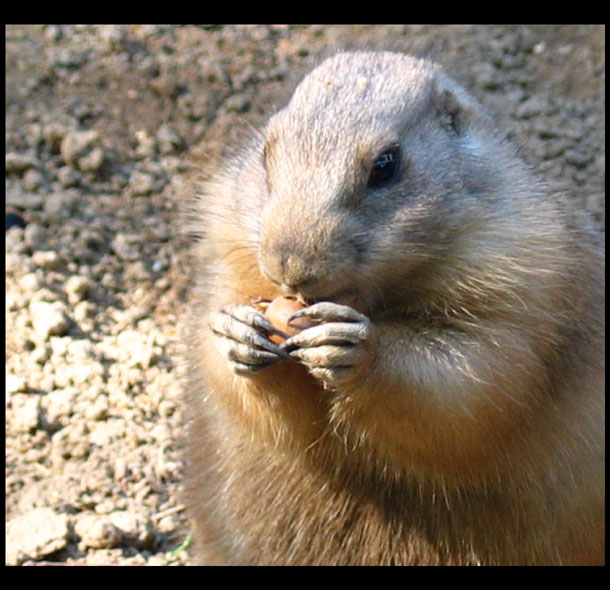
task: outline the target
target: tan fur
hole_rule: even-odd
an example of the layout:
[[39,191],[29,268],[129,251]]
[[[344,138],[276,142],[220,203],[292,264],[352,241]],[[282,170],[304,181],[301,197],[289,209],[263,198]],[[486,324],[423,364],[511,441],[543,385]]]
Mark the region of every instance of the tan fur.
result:
[[[204,186],[195,223],[207,233],[197,246],[197,281],[190,318],[188,409],[193,421],[190,434],[188,497],[197,528],[196,553],[201,562],[239,564],[598,564],[604,561],[604,259],[592,233],[577,222],[562,199],[549,193],[522,162],[475,101],[431,63],[395,54],[340,54],[315,69],[297,89],[289,105],[270,119],[266,127]],[[371,320],[372,334],[363,362],[330,388],[308,373],[303,365],[287,360],[248,376],[236,376],[216,348],[208,316],[234,302],[250,305],[253,297],[273,298],[291,285],[311,300],[357,298],[359,310]],[[391,140],[399,138],[406,163],[399,182],[373,194],[365,185],[374,156]],[[282,274],[284,286],[270,279]]]

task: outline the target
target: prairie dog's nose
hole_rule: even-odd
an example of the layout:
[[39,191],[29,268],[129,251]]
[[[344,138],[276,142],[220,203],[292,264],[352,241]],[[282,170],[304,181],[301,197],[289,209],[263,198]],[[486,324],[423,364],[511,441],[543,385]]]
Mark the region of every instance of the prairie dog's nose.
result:
[[266,253],[261,257],[261,269],[268,278],[275,283],[286,288],[287,290],[295,292],[310,289],[317,281],[314,271],[314,266],[297,253],[282,251],[279,248],[280,252]]

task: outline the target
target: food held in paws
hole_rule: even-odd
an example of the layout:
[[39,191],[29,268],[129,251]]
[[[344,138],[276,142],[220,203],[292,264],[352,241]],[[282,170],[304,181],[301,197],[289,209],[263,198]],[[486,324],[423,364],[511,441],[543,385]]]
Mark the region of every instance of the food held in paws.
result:
[[306,317],[297,318],[288,325],[288,321],[292,314],[307,306],[293,296],[279,296],[269,303],[265,311],[264,315],[272,325],[285,334],[286,338],[276,334],[270,334],[269,339],[277,345],[285,341],[287,337],[293,336],[302,330],[313,325],[313,321]]

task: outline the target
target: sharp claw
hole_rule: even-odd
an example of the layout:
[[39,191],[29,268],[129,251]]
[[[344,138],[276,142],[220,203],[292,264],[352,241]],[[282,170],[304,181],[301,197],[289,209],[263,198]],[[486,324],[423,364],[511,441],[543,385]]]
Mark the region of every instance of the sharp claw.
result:
[[255,365],[250,365],[251,367],[252,372],[257,372],[261,370],[275,365],[279,362],[278,359],[274,359],[266,362],[258,363]]
[[334,321],[352,322],[367,321],[367,317],[348,306],[340,304],[336,304],[329,302],[318,302],[297,311],[290,316],[288,320],[288,324],[299,318],[306,316],[315,322]]
[[267,339],[261,336],[256,336],[258,337],[252,339],[252,343],[258,347],[265,350],[276,354],[284,358],[288,358],[288,354],[282,349]]
[[301,360],[300,349],[296,349],[288,353],[289,358],[295,359],[296,360]]
[[295,312],[288,318],[287,323],[290,325],[292,321],[293,321],[301,317],[308,315],[308,308],[303,308]]
[[291,342],[291,338],[288,338],[288,339],[281,343],[280,346],[286,353],[292,356],[292,353],[300,349],[300,346]]
[[233,364],[236,374],[245,376],[253,374],[274,365],[278,361],[271,361],[263,363],[251,364],[238,362],[234,362]]
[[261,328],[268,332],[284,337],[286,336],[283,332],[274,326],[267,320],[261,316],[256,316],[253,320],[253,325],[257,328]]

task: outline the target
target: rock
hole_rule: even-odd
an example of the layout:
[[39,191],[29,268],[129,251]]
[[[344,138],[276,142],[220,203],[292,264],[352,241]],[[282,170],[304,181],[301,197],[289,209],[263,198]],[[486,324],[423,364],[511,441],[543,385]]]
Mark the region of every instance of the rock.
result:
[[16,433],[28,433],[36,430],[39,426],[40,414],[40,396],[33,394],[20,393],[16,394],[12,394],[10,398],[10,412],[7,413],[7,424],[9,432]]
[[27,386],[26,381],[24,377],[10,374],[6,374],[5,380],[6,382],[6,395],[10,395],[19,392],[25,391]]
[[42,283],[38,277],[37,274],[32,272],[23,275],[19,282],[20,287],[28,294],[32,294],[37,291],[42,287]]
[[48,195],[44,204],[44,212],[53,222],[60,224],[75,211],[77,210],[79,201],[79,195],[76,190],[72,189]]
[[154,356],[154,352],[153,347],[150,342],[150,338],[143,334],[134,330],[127,329],[122,331],[118,336],[117,341],[119,348],[123,352],[121,356],[121,361],[125,363],[127,367],[134,367],[139,366],[143,368],[147,368],[151,366]]
[[46,243],[46,232],[45,228],[38,224],[31,221],[24,230],[24,242],[33,250],[38,250],[43,249]]
[[27,190],[32,191],[37,191],[44,185],[45,181],[44,176],[37,170],[33,168],[27,170],[23,176],[23,185]]
[[93,286],[92,281],[87,277],[77,275],[73,275],[64,283],[64,290],[68,297],[68,300],[71,305],[74,305],[86,298],[89,291]]
[[43,365],[48,361],[51,355],[51,349],[47,344],[38,346],[30,353],[30,359],[33,363],[37,363]]
[[44,37],[50,41],[55,42],[59,41],[63,37],[63,33],[61,25],[45,25]]
[[83,330],[89,325],[90,321],[95,315],[96,309],[97,309],[94,303],[85,300],[79,302],[74,305],[73,314],[75,320]]
[[533,118],[548,110],[548,100],[546,96],[542,95],[534,95],[519,105],[516,111],[516,117],[520,119],[528,119]]
[[51,335],[64,335],[68,332],[70,321],[67,315],[67,310],[65,304],[60,301],[49,303],[45,301],[31,302],[30,309],[32,317],[32,323],[35,330],[38,335],[43,341],[47,341]]
[[155,183],[155,177],[151,174],[137,170],[134,170],[131,175],[129,181],[129,185],[135,195],[148,195],[153,191]]
[[575,167],[580,169],[585,167],[593,161],[593,155],[581,150],[575,149],[570,149],[565,151],[565,158],[568,163]]
[[140,254],[136,246],[127,239],[124,234],[118,234],[112,241],[112,248],[119,258],[123,260],[139,260]]
[[147,268],[145,263],[141,261],[136,261],[129,265],[126,270],[125,275],[129,280],[143,282],[151,279],[151,275]]
[[102,516],[95,514],[84,514],[77,519],[74,526],[74,532],[81,540],[80,544],[83,549],[87,547],[96,548],[111,548],[116,546],[120,541],[121,537],[120,533],[107,516]]
[[33,123],[25,129],[26,135],[25,140],[28,146],[36,150],[43,141],[43,126],[39,123]]
[[251,107],[251,99],[247,94],[243,93],[241,94],[237,94],[232,96],[225,101],[224,105],[229,112],[233,112],[244,113],[248,111]]
[[59,153],[61,148],[62,141],[66,135],[70,131],[68,127],[58,122],[53,122],[43,127],[42,134],[43,140],[47,145],[51,149],[52,153]]
[[104,25],[100,30],[100,36],[107,45],[107,49],[111,50],[121,45],[127,37],[127,33],[124,28],[124,26],[116,25]]
[[166,155],[183,149],[184,145],[184,140],[175,129],[167,125],[162,125],[157,132],[157,138],[162,153]]
[[85,172],[95,172],[99,171],[103,164],[105,159],[104,151],[100,148],[95,148],[87,155],[79,159],[78,163],[81,170]]
[[148,547],[154,539],[154,530],[151,522],[144,514],[136,512],[119,511],[115,511],[108,516],[113,525],[120,531],[123,544],[134,545],[140,547]]
[[79,131],[69,133],[62,139],[60,147],[60,152],[66,163],[75,168],[81,168],[81,160],[85,159],[85,165],[89,162],[85,158],[91,153],[95,146],[99,141],[99,133],[93,130],[79,132]]
[[63,166],[57,170],[57,180],[63,187],[68,188],[77,186],[81,181],[83,177],[79,173],[69,166]]
[[50,53],[50,60],[54,67],[69,68],[78,68],[86,63],[88,59],[88,51],[80,51],[75,48],[62,48],[54,48]]
[[107,416],[109,408],[109,404],[107,396],[100,394],[92,404],[87,406],[87,408],[85,411],[85,416],[90,420],[96,421],[103,420]]
[[154,158],[157,148],[157,143],[154,137],[150,136],[145,130],[137,130],[134,135],[137,142],[137,146],[135,152],[136,156],[143,158]]
[[25,192],[21,186],[16,184],[10,184],[10,182],[7,178],[6,205],[18,208],[21,210],[32,211],[41,209],[44,201],[42,195],[37,194],[35,193]]
[[65,547],[68,539],[68,517],[64,514],[60,514],[47,507],[34,509],[22,515],[9,520],[6,525],[6,560],[8,565],[17,565],[26,559],[40,559]]
[[61,261],[56,251],[52,250],[40,250],[33,253],[32,257],[32,261],[38,266],[46,269],[55,270],[59,268]]
[[5,157],[5,169],[7,173],[12,173],[21,174],[36,165],[36,161],[32,156],[24,154],[12,152],[8,152]]
[[70,387],[63,389],[56,389],[44,396],[42,403],[43,408],[46,412],[46,421],[53,429],[65,426],[69,423],[69,418],[75,410],[75,404],[78,398],[78,390]]

